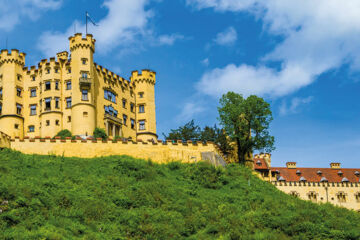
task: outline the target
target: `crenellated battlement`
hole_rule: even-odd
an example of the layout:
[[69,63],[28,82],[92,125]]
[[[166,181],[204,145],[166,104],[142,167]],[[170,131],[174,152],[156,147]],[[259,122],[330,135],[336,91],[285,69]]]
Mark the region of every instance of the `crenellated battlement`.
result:
[[143,69],[141,73],[138,73],[140,72],[136,70],[132,72],[130,80],[135,83],[143,82],[147,82],[151,84],[155,85],[156,81],[156,72],[148,69]]
[[304,187],[360,187],[360,183],[354,182],[356,183],[348,182],[304,182],[286,181],[271,181],[272,184],[276,186],[290,186],[295,187],[293,186]]
[[81,33],[77,33],[73,36],[69,37],[70,43],[70,51],[74,51],[75,49],[82,48],[90,48],[94,53],[95,51],[95,44],[96,40],[94,39],[93,38],[92,34],[87,34],[85,39],[82,35]]
[[100,73],[101,73],[108,78],[109,78],[114,81],[118,81],[121,84],[127,85],[131,83],[130,82],[124,78],[117,74],[113,72],[102,66],[95,63],[94,63],[96,70]]
[[0,65],[4,64],[5,63],[15,63],[20,65],[23,66],[25,65],[25,60],[26,54],[22,52],[18,52],[20,51],[16,49],[12,49],[10,53],[7,49],[2,49],[0,55]]

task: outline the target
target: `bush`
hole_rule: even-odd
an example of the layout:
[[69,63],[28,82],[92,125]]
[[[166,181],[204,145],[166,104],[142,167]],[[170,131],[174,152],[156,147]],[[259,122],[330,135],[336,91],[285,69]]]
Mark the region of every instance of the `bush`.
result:
[[56,134],[55,138],[56,137],[61,137],[61,139],[65,139],[67,137],[72,137],[72,134],[69,130],[65,129],[60,131]]
[[106,140],[108,137],[104,129],[100,128],[95,128],[94,132],[93,133],[94,138],[103,138],[101,139]]

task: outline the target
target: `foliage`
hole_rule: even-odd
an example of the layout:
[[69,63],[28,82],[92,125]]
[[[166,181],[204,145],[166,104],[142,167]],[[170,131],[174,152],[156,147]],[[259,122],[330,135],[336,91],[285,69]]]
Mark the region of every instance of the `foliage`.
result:
[[208,141],[212,141],[219,146],[219,148],[224,154],[228,154],[234,149],[231,145],[230,140],[223,129],[219,128],[218,128],[215,123],[214,127],[205,126],[201,132],[200,135],[200,140],[204,142]]
[[219,114],[219,119],[229,137],[236,143],[238,152],[239,162],[244,163],[247,156],[255,150],[263,150],[267,152],[274,150],[274,137],[269,135],[269,131],[268,130],[270,122],[273,120],[270,105],[262,98],[252,95],[245,99],[242,95],[233,92],[225,93],[220,100],[220,107],[218,108]]
[[201,130],[199,126],[197,125],[195,125],[194,120],[191,120],[191,121],[187,123],[183,126],[181,126],[177,129],[171,129],[169,135],[167,136],[164,134],[163,134],[166,140],[179,140],[188,141],[186,140],[198,141],[200,136],[200,132]]
[[67,137],[72,137],[72,134],[69,130],[65,129],[60,131],[56,134],[55,138],[56,137],[61,137],[61,139],[65,139]]
[[223,169],[214,167],[202,162],[195,164],[182,164],[177,162],[161,165],[148,161],[135,159],[125,156],[104,157],[91,159],[68,158],[51,156],[25,155],[9,150],[2,150],[0,154],[0,207],[3,211],[0,215],[0,239],[360,239],[360,214],[355,212],[325,204],[318,205],[307,201],[303,201],[279,191],[272,185],[262,181],[252,174],[250,170],[240,165],[229,165]]
[[101,139],[106,140],[108,137],[104,129],[100,128],[95,128],[94,132],[93,133],[94,138],[103,138]]

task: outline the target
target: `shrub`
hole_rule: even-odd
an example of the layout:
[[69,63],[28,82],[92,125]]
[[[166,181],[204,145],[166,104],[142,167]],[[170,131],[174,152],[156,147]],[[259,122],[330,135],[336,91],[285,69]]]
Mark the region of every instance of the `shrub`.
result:
[[93,133],[94,138],[103,138],[101,139],[106,140],[108,137],[104,129],[100,128],[95,128],[94,132]]
[[67,137],[72,137],[72,134],[69,130],[65,129],[60,131],[56,134],[55,138],[56,137],[61,137],[61,139],[65,139]]

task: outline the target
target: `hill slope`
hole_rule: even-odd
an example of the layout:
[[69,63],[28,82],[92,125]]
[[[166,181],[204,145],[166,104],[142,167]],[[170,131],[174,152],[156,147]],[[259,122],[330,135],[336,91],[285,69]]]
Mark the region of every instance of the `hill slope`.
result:
[[158,165],[148,161],[139,160],[124,156],[89,159],[81,159],[46,156],[25,155],[4,149],[0,154],[0,206],[3,211],[0,215],[0,239],[182,239],[186,238],[193,239],[360,239],[360,214],[328,205],[317,205],[291,197],[279,191],[273,186],[254,177],[249,170],[232,164],[225,169],[217,169],[204,163],[190,164],[171,163],[167,165]]

